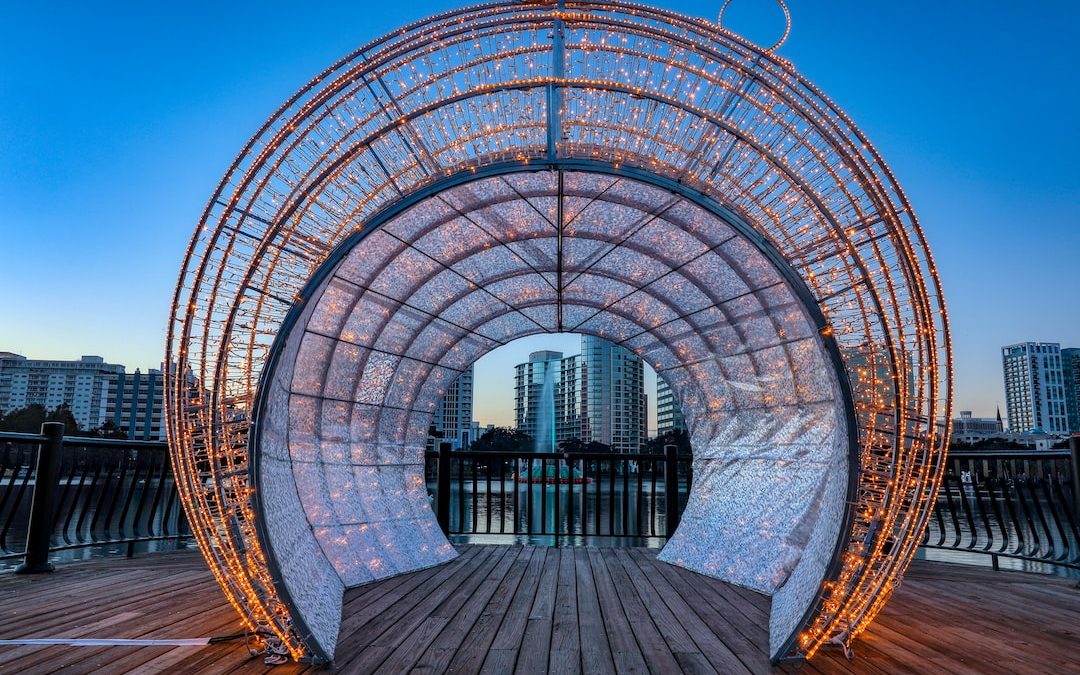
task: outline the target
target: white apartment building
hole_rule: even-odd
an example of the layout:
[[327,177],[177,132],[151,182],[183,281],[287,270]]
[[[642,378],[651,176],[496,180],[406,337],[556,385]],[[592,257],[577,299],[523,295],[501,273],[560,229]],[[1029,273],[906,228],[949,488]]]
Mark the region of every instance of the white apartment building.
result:
[[436,410],[432,424],[435,430],[442,433],[441,442],[449,442],[453,450],[467,450],[476,437],[478,426],[473,420],[473,404],[474,376],[473,367],[469,366],[447,390]]
[[1068,432],[1066,399],[1060,345],[1056,343],[1027,342],[1003,347],[1002,352],[1006,407],[1009,429],[1013,433],[1025,433],[1039,430],[1051,434],[1064,434]]
[[127,374],[123,365],[105,363],[101,356],[82,356],[78,361],[36,360],[10,352],[0,352],[0,416],[36,403],[50,412],[65,404],[81,430],[96,429],[110,420],[117,429],[127,432],[128,439],[164,441],[166,436],[163,420],[163,401],[164,385],[161,372],[157,370]]

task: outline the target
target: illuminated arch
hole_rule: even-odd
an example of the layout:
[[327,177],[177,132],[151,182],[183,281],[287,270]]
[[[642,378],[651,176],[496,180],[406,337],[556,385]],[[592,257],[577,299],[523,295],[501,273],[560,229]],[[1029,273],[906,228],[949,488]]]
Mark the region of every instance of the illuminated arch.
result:
[[686,411],[696,462],[690,504],[661,559],[772,594],[771,651],[774,659],[808,656],[828,640],[847,643],[875,616],[914,553],[940,479],[951,382],[946,318],[933,263],[911,208],[876,152],[840,110],[782,60],[706,22],[627,2],[494,2],[433,17],[381,38],[334,65],[289,100],[244,148],[209,204],[182,268],[168,337],[170,442],[179,485],[194,535],[226,594],[249,626],[276,633],[296,656],[332,659],[345,587],[446,561],[455,554],[433,521],[422,476],[422,450],[431,414],[454,375],[495,346],[528,333],[574,331],[604,336],[639,353],[666,377]]

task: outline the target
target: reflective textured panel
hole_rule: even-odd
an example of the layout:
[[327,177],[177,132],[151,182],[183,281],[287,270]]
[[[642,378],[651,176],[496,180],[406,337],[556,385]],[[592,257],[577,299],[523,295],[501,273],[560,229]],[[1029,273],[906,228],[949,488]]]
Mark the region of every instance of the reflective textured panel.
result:
[[630,2],[497,2],[432,17],[372,42],[325,71],[280,108],[236,161],[209,203],[183,265],[169,330],[169,435],[180,491],[195,537],[227,596],[249,626],[276,634],[295,656],[333,657],[342,588],[448,559],[454,553],[435,525],[418,472],[430,413],[455,375],[501,342],[541,332],[575,331],[604,336],[641,354],[669,381],[687,412],[698,469],[690,506],[663,558],[774,594],[771,636],[773,657],[810,657],[826,641],[848,643],[875,617],[912,557],[940,479],[951,382],[947,322],[931,256],[909,205],[876,151],[844,114],[785,61],[712,24]]

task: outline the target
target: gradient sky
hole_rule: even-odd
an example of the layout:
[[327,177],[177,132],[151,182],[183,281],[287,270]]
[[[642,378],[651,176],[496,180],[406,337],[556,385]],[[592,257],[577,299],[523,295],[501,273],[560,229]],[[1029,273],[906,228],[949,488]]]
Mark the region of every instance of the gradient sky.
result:
[[[166,317],[181,258],[201,211],[234,154],[284,99],[333,61],[383,32],[453,5],[455,1],[371,3],[351,2],[288,3],[6,3],[0,25],[0,348],[36,358],[71,358],[94,353],[132,368],[157,367],[163,355]],[[991,416],[1003,397],[999,347],[1015,341],[1040,340],[1080,347],[1080,303],[1077,299],[1077,254],[1080,247],[1080,3],[1063,0],[1021,3],[953,1],[879,3],[849,0],[789,0],[794,23],[790,41],[779,51],[849,113],[888,160],[915,207],[938,261],[953,325],[957,408]],[[725,24],[752,39],[770,43],[781,31],[779,10],[767,0],[735,0]],[[714,18],[721,1],[653,0],[685,13]],[[534,339],[513,353],[493,356],[500,373],[538,347],[566,345]],[[493,410],[477,412],[480,420],[505,417]]]

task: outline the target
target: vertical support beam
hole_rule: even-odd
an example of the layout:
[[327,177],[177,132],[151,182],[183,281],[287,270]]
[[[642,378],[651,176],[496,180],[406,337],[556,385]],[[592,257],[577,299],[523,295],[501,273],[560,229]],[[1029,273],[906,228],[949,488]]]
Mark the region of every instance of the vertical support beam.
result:
[[1072,435],[1070,439],[1071,471],[1074,515],[1080,519],[1080,436]]
[[547,84],[547,156],[550,161],[557,160],[557,145],[562,136],[561,120],[562,116],[563,89],[561,81],[565,78],[565,55],[563,29],[564,23],[561,17],[565,9],[564,0],[557,0],[556,5],[552,36],[552,74],[555,82]]
[[564,173],[561,169],[557,171],[557,249],[557,276],[556,280],[557,292],[557,331],[562,333],[564,329],[563,314],[563,293],[564,285],[563,281],[564,273],[563,258],[565,218],[564,203]]
[[665,445],[665,479],[664,483],[665,501],[666,538],[670,540],[673,536],[678,526],[680,518],[679,509],[678,447],[675,445]]
[[449,534],[450,514],[451,453],[451,443],[442,441],[439,445],[437,465],[436,518],[445,536]]
[[47,422],[42,425],[41,434],[44,438],[40,444],[36,465],[35,483],[28,526],[28,534],[24,562],[16,568],[15,573],[20,574],[47,573],[54,571],[53,565],[48,561],[53,522],[54,496],[58,482],[61,451],[63,442],[64,424],[57,422]]

